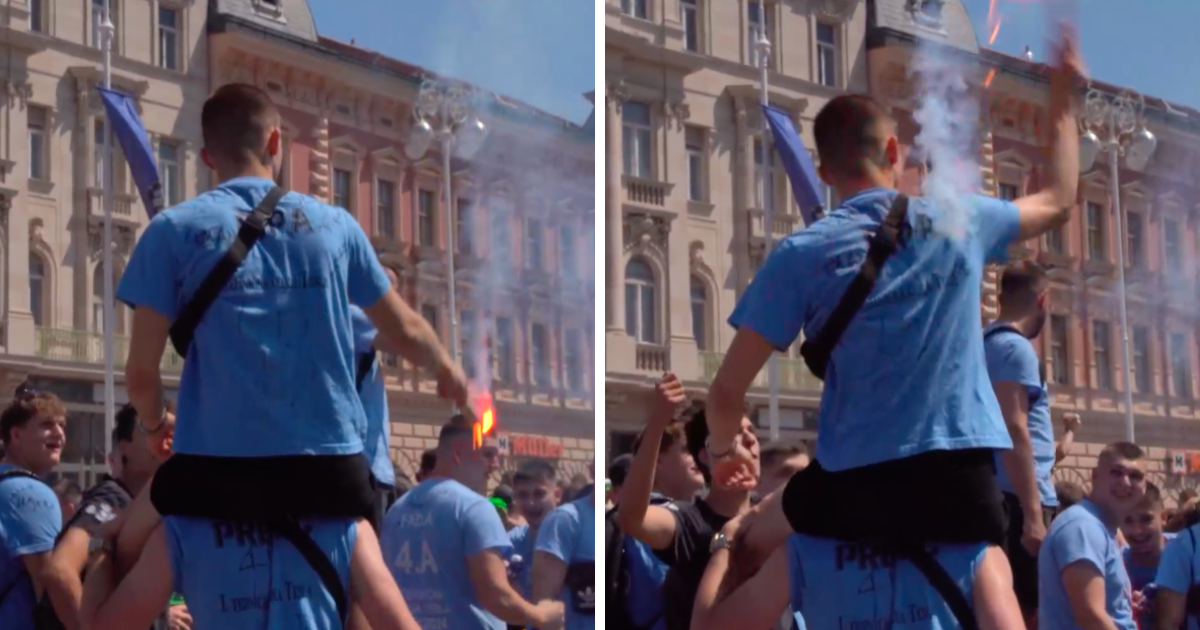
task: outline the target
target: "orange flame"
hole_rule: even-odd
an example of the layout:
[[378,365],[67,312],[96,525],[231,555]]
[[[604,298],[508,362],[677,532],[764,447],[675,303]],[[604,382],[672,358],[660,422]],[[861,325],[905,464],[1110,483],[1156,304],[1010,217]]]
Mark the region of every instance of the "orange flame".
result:
[[994,78],[996,74],[996,69],[990,69],[982,85],[986,88],[990,87],[990,84]]
[[476,404],[476,409],[480,411],[478,418],[474,425],[473,429],[474,443],[476,448],[482,447],[484,437],[492,432],[496,425],[495,412],[490,394],[485,392],[480,397]]

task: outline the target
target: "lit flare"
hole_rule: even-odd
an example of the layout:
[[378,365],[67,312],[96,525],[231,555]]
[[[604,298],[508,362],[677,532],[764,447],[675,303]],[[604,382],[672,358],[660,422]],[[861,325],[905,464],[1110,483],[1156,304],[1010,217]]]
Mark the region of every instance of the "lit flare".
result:
[[480,397],[476,402],[476,409],[481,410],[477,420],[474,424],[473,430],[474,444],[476,448],[482,448],[484,437],[492,432],[496,425],[495,416],[495,411],[490,394],[484,393]]

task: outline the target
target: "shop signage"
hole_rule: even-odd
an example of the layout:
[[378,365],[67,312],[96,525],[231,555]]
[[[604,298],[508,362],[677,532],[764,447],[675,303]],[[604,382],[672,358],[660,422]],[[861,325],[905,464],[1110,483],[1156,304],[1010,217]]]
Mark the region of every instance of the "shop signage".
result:
[[1185,475],[1188,471],[1187,453],[1183,451],[1172,451],[1169,460],[1169,472],[1173,475]]
[[533,457],[548,459],[559,459],[563,457],[564,449],[560,443],[555,443],[544,437],[523,435],[509,436],[511,451],[514,456]]

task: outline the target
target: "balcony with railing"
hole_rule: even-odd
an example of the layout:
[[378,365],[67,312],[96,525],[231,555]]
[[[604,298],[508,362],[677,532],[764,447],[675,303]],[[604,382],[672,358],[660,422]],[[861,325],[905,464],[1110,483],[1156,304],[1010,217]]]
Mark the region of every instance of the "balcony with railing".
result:
[[[136,195],[124,193],[114,193],[113,210],[114,217],[118,219],[133,220],[133,211],[138,199]],[[104,214],[104,192],[102,188],[89,187],[88,192],[88,207],[90,216],[96,218],[102,218]]]
[[[819,395],[823,388],[823,383],[810,372],[802,359],[779,357],[777,374],[780,391],[795,394]],[[699,355],[700,361],[700,375],[702,381],[709,382],[714,378],[725,356],[725,353],[700,351]],[[752,388],[769,388],[769,367],[764,366],[753,382]]]
[[[796,215],[776,214],[771,217],[771,235],[774,240],[778,240],[788,237],[796,230],[798,219]],[[756,240],[764,240],[767,235],[767,217],[762,209],[752,208],[747,210],[750,222],[750,238]]]
[[[36,346],[35,353],[39,358],[58,361],[92,364],[103,367],[105,359],[103,334],[77,330],[37,327],[35,335]],[[128,357],[129,337],[121,335],[114,335],[114,367],[123,367]],[[184,360],[168,345],[160,366],[164,371],[177,372],[182,370]]]
[[622,179],[625,195],[626,204],[649,208],[663,208],[674,185],[649,179],[624,175]]

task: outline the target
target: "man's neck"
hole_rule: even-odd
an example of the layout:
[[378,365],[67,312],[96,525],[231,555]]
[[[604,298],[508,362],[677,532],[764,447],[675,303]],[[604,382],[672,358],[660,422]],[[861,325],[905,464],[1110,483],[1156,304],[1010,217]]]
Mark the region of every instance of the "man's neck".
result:
[[218,171],[218,185],[222,185],[231,180],[235,179],[252,177],[273,180],[275,176],[270,167],[254,166],[242,169],[238,169],[226,171]]
[[728,518],[733,518],[740,515],[748,510],[750,506],[750,492],[743,490],[732,490],[713,487],[704,500],[715,513]]
[[0,464],[14,466],[40,476],[43,474],[35,470],[21,459],[12,453],[6,453],[4,457],[0,459]]
[[997,321],[1001,322],[1005,322],[1011,325],[1024,336],[1028,338],[1031,327],[1031,322],[1029,317],[1022,314],[1005,311],[1002,308]]
[[1115,531],[1120,521],[1121,515],[1115,513],[1104,506],[1100,503],[1094,500],[1089,496],[1087,500],[1095,507],[1098,514],[1098,517],[1109,530]]
[[853,197],[864,191],[878,188],[895,189],[897,183],[874,168],[864,177],[838,182],[835,187],[840,200],[844,201]]

